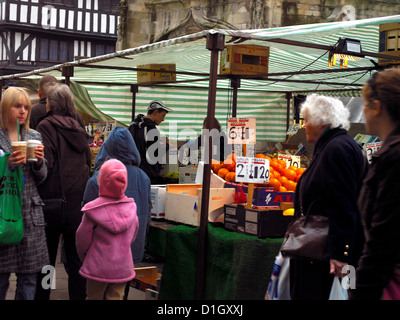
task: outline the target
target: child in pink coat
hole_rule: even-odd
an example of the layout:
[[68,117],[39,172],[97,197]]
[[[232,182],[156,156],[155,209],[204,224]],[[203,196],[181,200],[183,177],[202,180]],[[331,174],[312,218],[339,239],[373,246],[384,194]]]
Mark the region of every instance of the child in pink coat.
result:
[[87,300],[122,300],[126,283],[135,277],[134,266],[131,251],[131,244],[135,239],[138,228],[138,221],[135,202],[133,198],[128,198],[124,193],[127,186],[127,171],[125,165],[118,160],[112,159],[105,162],[101,167],[98,178],[99,186],[99,197],[85,205],[82,209],[84,213],[81,223],[76,233],[76,245],[79,256],[82,262],[82,266],[79,273],[87,279]]

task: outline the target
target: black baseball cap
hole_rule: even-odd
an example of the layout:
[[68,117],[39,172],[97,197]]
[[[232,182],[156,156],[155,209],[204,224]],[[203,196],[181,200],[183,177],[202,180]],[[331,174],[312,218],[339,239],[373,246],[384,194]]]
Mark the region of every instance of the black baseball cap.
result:
[[161,101],[157,100],[154,100],[150,102],[148,107],[147,110],[151,110],[162,109],[168,112],[170,112],[173,110],[169,108]]

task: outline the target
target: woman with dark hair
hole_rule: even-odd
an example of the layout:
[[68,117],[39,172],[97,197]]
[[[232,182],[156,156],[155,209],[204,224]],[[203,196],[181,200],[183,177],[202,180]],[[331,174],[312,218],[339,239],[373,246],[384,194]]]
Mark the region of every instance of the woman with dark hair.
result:
[[398,234],[400,226],[400,201],[399,197],[400,183],[400,69],[388,69],[373,75],[363,88],[364,111],[367,133],[377,136],[383,141],[382,147],[371,156],[371,163],[370,170],[364,181],[358,202],[366,239],[362,255],[359,262],[359,267],[356,272],[356,283],[355,290],[350,291],[350,299],[400,299],[400,243],[398,239]]
[[[75,241],[75,234],[82,218],[81,205],[86,184],[89,177],[91,160],[90,149],[88,145],[88,136],[86,132],[78,122],[78,117],[71,90],[65,85],[56,85],[49,88],[47,103],[47,115],[39,124],[37,129],[42,135],[46,151],[45,156],[48,166],[48,176],[44,183],[40,186],[39,191],[42,199],[54,199],[61,198],[63,192],[66,200],[64,214],[58,222],[53,224],[47,218],[46,234],[51,266],[55,264],[60,235],[62,235],[66,258],[65,267],[68,274],[68,284],[69,296],[71,300],[84,300],[86,296],[86,283],[84,278],[79,275],[81,263],[76,250]],[[50,289],[45,290],[38,284],[36,299],[49,299]]]

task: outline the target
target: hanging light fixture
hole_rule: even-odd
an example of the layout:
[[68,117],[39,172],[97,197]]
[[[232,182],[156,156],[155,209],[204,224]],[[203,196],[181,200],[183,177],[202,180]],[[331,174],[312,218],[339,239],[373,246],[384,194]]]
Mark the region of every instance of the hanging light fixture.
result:
[[362,52],[361,44],[360,40],[342,37],[338,40],[337,44],[331,52],[330,50],[328,61],[328,67],[335,66],[338,59],[340,60],[340,67],[347,67],[349,61],[358,61],[365,57],[365,56]]

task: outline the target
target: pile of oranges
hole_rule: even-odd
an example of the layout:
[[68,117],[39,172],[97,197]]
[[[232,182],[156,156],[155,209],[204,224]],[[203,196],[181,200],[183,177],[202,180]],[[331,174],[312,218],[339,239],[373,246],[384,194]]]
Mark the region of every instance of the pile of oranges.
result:
[[235,182],[236,168],[236,157],[238,157],[234,154],[229,154],[226,159],[222,162],[216,160],[212,160],[211,167],[214,173],[228,182]]
[[[265,158],[269,160],[270,166],[269,168],[270,172],[270,176],[268,184],[257,184],[258,186],[274,188],[275,191],[284,192],[294,192],[297,186],[297,182],[306,169],[304,168],[299,168],[292,166],[286,167],[286,162],[280,159],[268,157],[263,154],[257,154],[254,158]],[[228,182],[235,182],[236,156],[235,154],[231,154],[222,162],[213,159],[211,166],[214,173]]]

